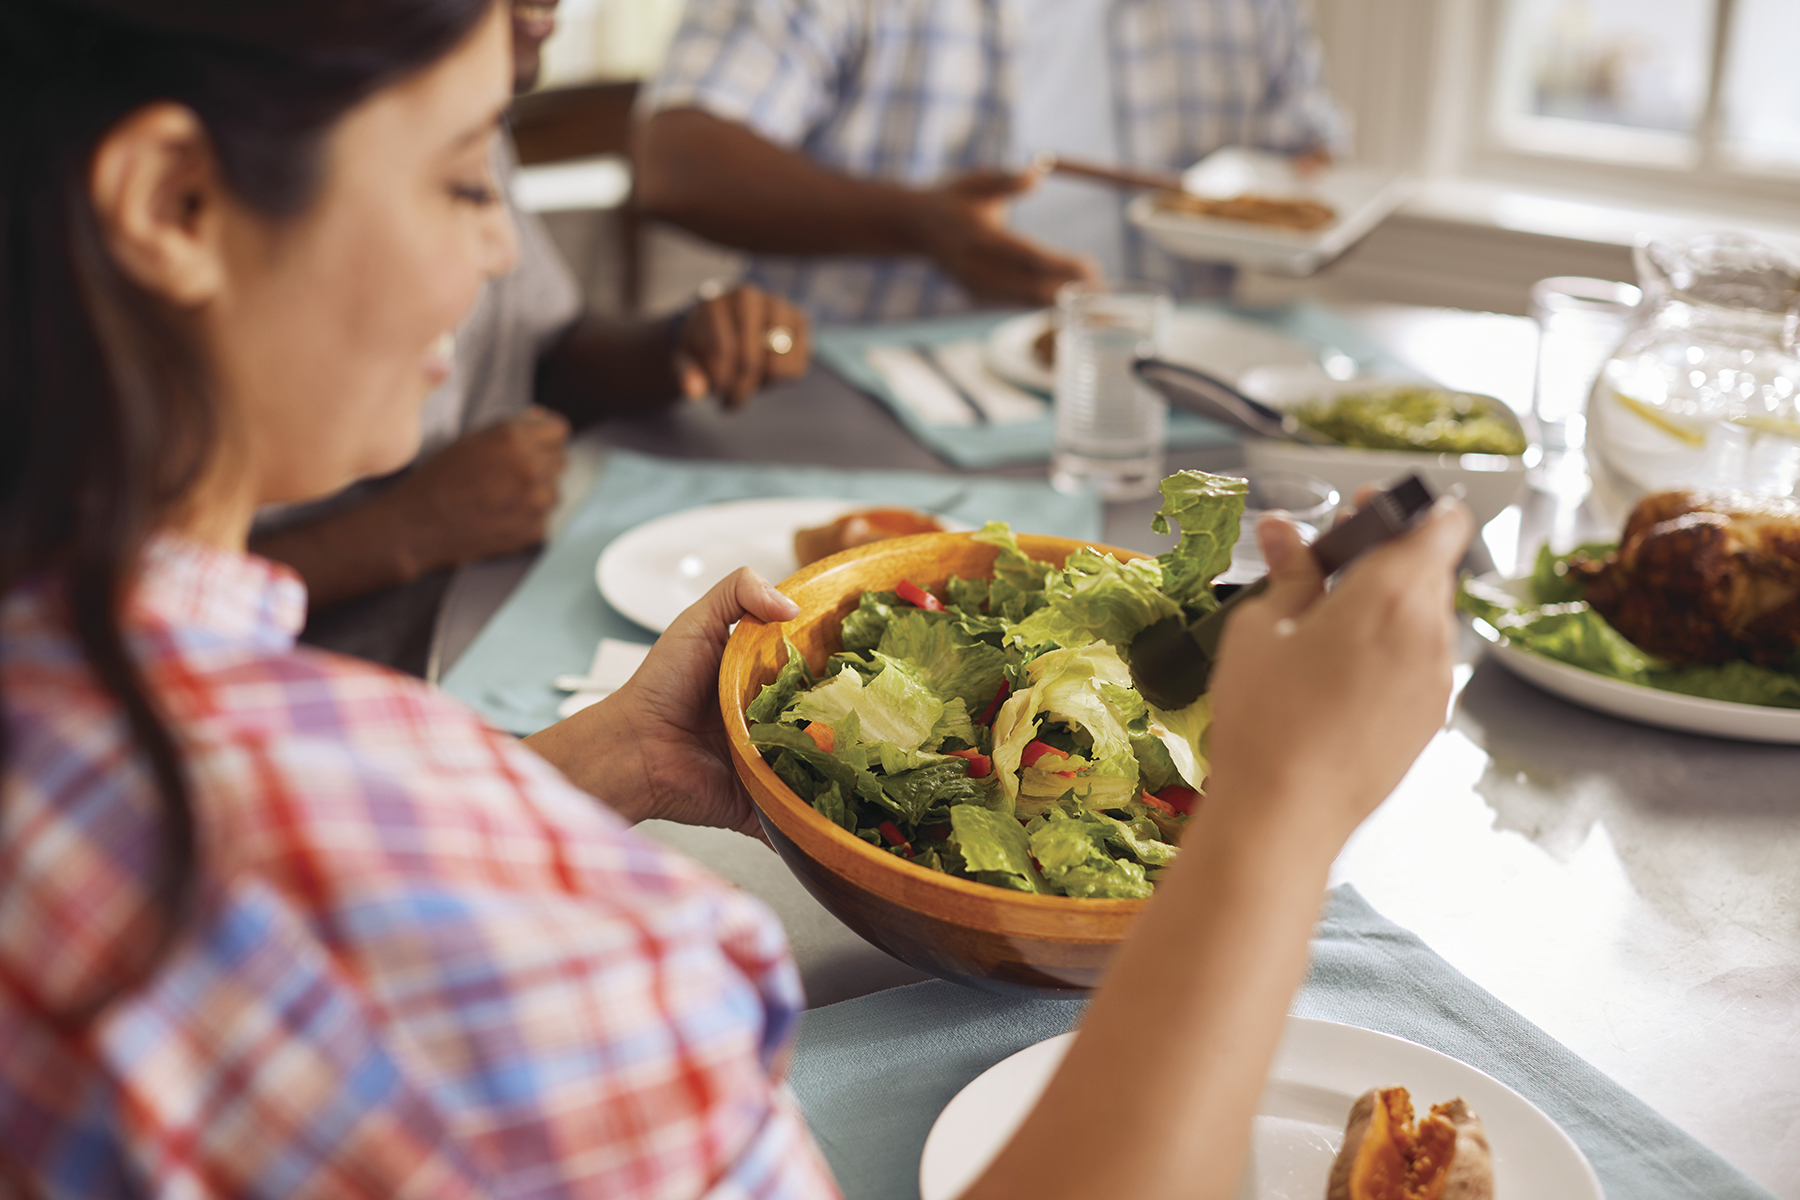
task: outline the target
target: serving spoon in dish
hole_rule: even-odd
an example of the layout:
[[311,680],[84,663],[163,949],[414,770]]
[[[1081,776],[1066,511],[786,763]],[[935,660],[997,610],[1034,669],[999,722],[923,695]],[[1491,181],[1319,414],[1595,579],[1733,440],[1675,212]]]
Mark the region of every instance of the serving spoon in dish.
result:
[[1155,358],[1143,358],[1134,363],[1133,371],[1139,378],[1165,396],[1171,404],[1255,435],[1310,445],[1334,446],[1338,443],[1302,424],[1292,414],[1284,413],[1254,400],[1226,381],[1191,367]]

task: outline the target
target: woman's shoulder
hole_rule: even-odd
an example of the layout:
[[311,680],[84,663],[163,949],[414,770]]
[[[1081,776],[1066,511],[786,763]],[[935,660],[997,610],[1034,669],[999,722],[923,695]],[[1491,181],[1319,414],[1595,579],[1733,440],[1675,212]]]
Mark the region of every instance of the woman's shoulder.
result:
[[623,820],[506,732],[495,730],[462,703],[409,676],[331,653],[302,648],[284,654],[221,664],[209,681],[210,712],[193,714],[194,767],[204,781],[209,806],[231,831],[228,842],[266,865],[275,859],[328,857],[332,874],[376,885],[380,879],[425,876],[480,885],[531,880],[552,890],[618,898],[621,879],[638,898],[714,891],[717,882],[699,867],[629,830]]

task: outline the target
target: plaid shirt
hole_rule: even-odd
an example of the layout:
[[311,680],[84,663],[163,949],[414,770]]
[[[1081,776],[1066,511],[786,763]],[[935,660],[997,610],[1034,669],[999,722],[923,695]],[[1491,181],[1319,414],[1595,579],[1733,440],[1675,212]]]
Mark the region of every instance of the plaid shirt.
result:
[[644,839],[537,758],[445,698],[381,669],[292,647],[305,605],[299,581],[273,564],[166,539],[151,546],[129,618],[134,648],[184,752],[201,833],[200,900],[181,938],[150,979],[77,1032],[54,1019],[105,983],[110,964],[145,941],[146,882],[156,841],[156,802],[117,713],[87,672],[48,588],[22,588],[0,604],[0,691],[6,707],[7,769],[0,827],[0,1192],[65,1197],[822,1197],[836,1190],[779,1077],[802,999],[780,927],[763,907]]
[[[1010,149],[1013,66],[1026,0],[691,0],[662,70],[643,100],[645,112],[693,106],[740,125],[840,173],[918,186],[928,185],[958,173],[1005,164]],[[1322,83],[1320,47],[1305,17],[1304,0],[1114,0],[1110,25],[1118,144],[1127,166],[1182,169],[1222,146],[1243,145],[1282,151],[1344,146],[1344,124]],[[805,305],[821,321],[891,319],[964,307],[968,300],[957,286],[923,261],[870,258],[799,259],[764,256],[753,260],[752,279]],[[1174,281],[1175,265],[1133,236],[1134,275]]]

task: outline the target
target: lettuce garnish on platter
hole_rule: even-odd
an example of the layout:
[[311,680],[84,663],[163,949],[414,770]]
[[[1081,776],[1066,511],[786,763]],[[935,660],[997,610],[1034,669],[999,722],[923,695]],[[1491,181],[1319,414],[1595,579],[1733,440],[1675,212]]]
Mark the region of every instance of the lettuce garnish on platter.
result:
[[1209,697],[1175,713],[1155,709],[1134,690],[1123,655],[1138,631],[1168,616],[1196,617],[1217,607],[1211,581],[1228,566],[1244,506],[1245,481],[1187,470],[1164,480],[1156,531],[1178,533],[1178,545],[1158,558],[1124,562],[1087,548],[1072,554],[1062,569],[1026,556],[1007,525],[992,522],[973,536],[998,551],[990,578],[948,580],[933,593],[906,581],[892,591],[866,592],[842,623],[842,648],[815,678],[790,642],[785,666],[747,709],[751,739],[783,781],[821,814],[870,843],[931,869],[1017,891],[1088,898],[1144,898],[1177,852],[1176,842],[1204,788]]
[[1583,588],[1570,576],[1569,564],[1580,557],[1600,558],[1614,550],[1611,544],[1592,544],[1558,556],[1542,546],[1529,585],[1530,602],[1522,602],[1510,592],[1468,577],[1460,583],[1457,608],[1485,623],[1515,646],[1616,680],[1696,697],[1769,707],[1800,708],[1800,660],[1781,670],[1738,660],[1716,665],[1674,665],[1639,648],[1622,635],[1582,598]]

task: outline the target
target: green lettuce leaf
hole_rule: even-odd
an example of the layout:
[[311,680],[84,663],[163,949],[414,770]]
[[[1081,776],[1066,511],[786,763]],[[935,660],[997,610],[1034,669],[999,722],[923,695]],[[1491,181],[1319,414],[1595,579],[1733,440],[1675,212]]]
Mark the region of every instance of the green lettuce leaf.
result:
[[1066,895],[1090,898],[1146,898],[1153,892],[1140,863],[1115,858],[1108,845],[1105,825],[1055,811],[1028,836],[1030,852],[1041,866],[1044,877],[1054,889]]
[[979,712],[990,702],[1002,681],[1009,655],[1001,649],[966,635],[953,620],[915,610],[896,614],[888,623],[879,645],[880,656],[903,661],[927,687],[944,699],[961,699],[968,710]]
[[991,582],[987,579],[966,579],[952,576],[945,583],[946,603],[951,607],[963,609],[975,614],[988,601]]
[[1506,589],[1465,574],[1459,581],[1455,604],[1457,610],[1482,620],[1497,629],[1500,624],[1512,618],[1524,606]]
[[872,766],[878,764],[884,774],[892,776],[930,764],[947,760],[948,756],[924,750],[906,750],[885,742],[866,744],[865,749],[869,753]]
[[1146,867],[1160,867],[1171,863],[1180,851],[1178,847],[1163,839],[1161,831],[1147,816],[1136,815],[1128,822],[1103,814],[1086,814],[1088,819],[1101,822],[1107,846],[1117,854],[1129,855]]
[[[1122,689],[1130,686],[1129,670],[1112,645],[1099,642],[1087,646],[1049,651],[1026,665],[1028,686],[1004,702],[993,723],[993,765],[1006,805],[1015,809],[1024,795],[1027,810],[1037,808],[1071,791],[1090,808],[1114,807],[1138,796],[1138,770],[1124,716],[1103,691],[1103,684]],[[1048,758],[1020,772],[1024,748],[1039,735],[1039,719],[1075,726],[1088,738],[1086,753],[1063,760]]]
[[813,681],[804,658],[784,633],[783,643],[787,651],[787,659],[774,680],[766,685],[746,709],[746,721],[751,724],[775,721],[801,691],[810,686]]
[[1649,678],[1654,687],[1701,698],[1782,708],[1800,708],[1800,678],[1794,674],[1759,666],[1740,659],[1716,666],[1696,666],[1651,671]]
[[950,757],[881,779],[881,786],[894,807],[908,824],[918,824],[931,809],[962,805],[986,806],[992,790],[986,781],[968,777],[966,762]]
[[1064,647],[1079,647],[1100,640],[1125,648],[1144,627],[1165,617],[1181,615],[1182,607],[1162,592],[1163,570],[1157,560],[1141,559],[1124,563],[1085,547],[1070,556],[1064,570],[1051,576],[1045,590],[1045,605],[1007,631],[1008,640],[1032,647],[1053,644]]
[[949,841],[952,848],[961,858],[966,872],[971,878],[1019,891],[1043,893],[1049,890],[1045,880],[1032,863],[1030,846],[1024,830],[1013,817],[972,804],[960,804],[950,810],[952,830]]
[[900,601],[895,592],[871,592],[863,593],[857,609],[846,615],[841,628],[842,649],[852,653],[876,649],[889,621],[896,611],[912,608]]
[[872,742],[888,742],[901,749],[914,750],[924,747],[944,712],[946,703],[905,669],[895,669],[893,661],[876,654],[885,667],[866,686],[858,671],[846,670],[797,697],[783,713],[783,720],[820,721],[834,725],[850,711],[855,711],[860,720],[860,738]]
[[943,713],[933,727],[927,742],[934,747],[941,747],[947,740],[955,739],[967,747],[979,748],[983,743],[981,731],[977,729],[967,709],[959,699],[952,699],[945,702]]
[[1596,673],[1640,684],[1649,684],[1649,671],[1666,667],[1665,663],[1635,646],[1584,602],[1537,606],[1506,615],[1490,623],[1510,641],[1528,650]]
[[974,541],[994,545],[998,552],[989,586],[988,615],[1002,617],[1011,622],[1018,622],[1044,602],[1043,592],[1048,578],[1056,569],[1050,564],[1031,559],[1023,553],[1009,527],[1004,522],[989,522],[972,537]]
[[1153,722],[1147,703],[1136,690],[1102,682],[1100,691],[1123,719],[1139,769],[1139,784],[1142,789],[1156,794],[1171,783],[1184,781],[1171,754],[1167,740],[1175,736],[1162,722]]
[[[888,805],[879,780],[869,771],[833,753],[822,751],[803,730],[790,725],[760,723],[749,727],[750,742],[763,751],[777,751],[776,758],[786,757],[803,763],[817,773],[824,783],[836,786],[842,799],[847,803],[850,797],[869,803]],[[812,801],[818,807],[818,794],[816,790]]]
[[1149,732],[1162,743],[1180,780],[1195,791],[1201,791],[1210,768],[1205,745],[1205,737],[1211,721],[1211,697],[1207,693],[1181,710],[1167,711],[1150,706]]
[[1230,566],[1233,545],[1238,538],[1247,490],[1245,479],[1187,470],[1165,478],[1161,484],[1163,503],[1151,525],[1156,533],[1180,532],[1177,546],[1157,558],[1162,570],[1162,590],[1174,601],[1186,607],[1209,611],[1217,606],[1210,589],[1211,580]]
[[881,670],[881,666],[868,657],[868,650],[858,652],[840,652],[829,657],[825,674],[827,679],[844,670],[853,670],[862,675],[865,684],[873,678]]
[[1603,559],[1618,549],[1615,543],[1593,543],[1582,545],[1567,553],[1559,555],[1551,553],[1549,543],[1540,546],[1531,581],[1532,592],[1538,604],[1553,604],[1579,601],[1585,599],[1585,589],[1580,580],[1568,578],[1568,568],[1572,562],[1580,558]]

